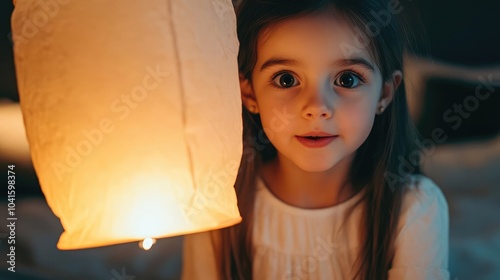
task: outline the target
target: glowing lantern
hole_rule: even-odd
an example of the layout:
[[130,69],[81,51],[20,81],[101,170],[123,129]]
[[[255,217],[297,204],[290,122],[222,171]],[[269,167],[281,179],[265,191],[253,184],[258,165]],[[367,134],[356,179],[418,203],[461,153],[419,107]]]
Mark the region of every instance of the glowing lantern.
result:
[[155,238],[166,237],[215,229],[232,225],[241,221],[233,188],[242,152],[241,104],[237,70],[237,42],[234,11],[230,1],[178,0],[62,1],[17,0],[12,19],[15,59],[21,105],[33,162],[45,197],[54,214],[59,217],[64,229],[57,246],[61,249],[77,249],[144,240],[144,246],[151,246]]

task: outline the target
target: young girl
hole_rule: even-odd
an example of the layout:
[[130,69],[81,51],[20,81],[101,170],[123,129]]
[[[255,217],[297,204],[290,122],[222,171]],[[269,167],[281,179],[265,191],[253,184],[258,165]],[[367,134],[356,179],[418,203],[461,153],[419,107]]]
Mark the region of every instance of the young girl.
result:
[[402,58],[404,47],[401,28],[395,16],[404,8],[400,3],[377,0],[250,0],[241,2],[237,10],[238,25],[237,29],[240,42],[239,65],[242,99],[244,107],[244,152],[235,186],[243,222],[230,228],[185,236],[183,279],[442,279],[448,279],[448,213],[446,200],[437,186],[428,178],[414,174],[418,169],[417,137],[409,118],[404,88]]

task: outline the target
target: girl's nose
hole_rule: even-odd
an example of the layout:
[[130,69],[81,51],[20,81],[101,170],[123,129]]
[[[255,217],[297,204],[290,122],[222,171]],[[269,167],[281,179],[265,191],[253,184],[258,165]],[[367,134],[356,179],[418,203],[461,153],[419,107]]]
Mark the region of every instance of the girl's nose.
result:
[[302,112],[302,116],[307,119],[328,119],[332,117],[333,113],[333,105],[332,107],[333,99],[333,94],[329,88],[317,88],[307,93],[306,92],[307,98]]
[[307,119],[314,119],[321,118],[326,119],[330,118],[332,114],[324,107],[320,107],[322,108],[313,109],[308,111],[304,116]]

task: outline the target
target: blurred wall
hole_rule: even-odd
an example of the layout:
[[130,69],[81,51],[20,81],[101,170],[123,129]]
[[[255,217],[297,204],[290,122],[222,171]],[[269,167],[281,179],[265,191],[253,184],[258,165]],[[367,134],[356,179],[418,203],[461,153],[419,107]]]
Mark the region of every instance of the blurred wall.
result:
[[17,89],[15,75],[13,56],[12,46],[9,34],[10,34],[10,19],[13,8],[12,0],[5,0],[0,2],[0,99],[5,98],[18,101]]
[[[404,11],[410,14],[412,18],[421,17],[427,38],[418,42],[426,42],[418,47],[421,53],[427,48],[434,59],[453,63],[457,63],[471,66],[488,65],[500,65],[500,0],[444,0],[439,1],[431,0],[398,0]],[[2,0],[0,4],[0,98],[8,98],[12,100],[18,100],[13,61],[12,47],[9,35],[10,31],[10,18],[13,8],[12,0]]]

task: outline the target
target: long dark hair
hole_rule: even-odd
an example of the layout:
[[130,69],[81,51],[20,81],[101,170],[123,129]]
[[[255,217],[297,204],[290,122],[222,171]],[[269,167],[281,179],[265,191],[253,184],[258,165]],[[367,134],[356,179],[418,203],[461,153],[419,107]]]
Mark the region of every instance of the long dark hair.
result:
[[[364,243],[357,261],[357,267],[354,278],[369,279],[386,279],[394,254],[394,244],[395,232],[399,216],[404,187],[408,182],[409,174],[418,172],[418,151],[416,145],[417,134],[409,116],[404,82],[397,89],[393,100],[384,113],[376,117],[371,133],[356,153],[349,176],[354,189],[366,188],[363,201],[366,201],[362,223]],[[257,59],[257,39],[262,30],[282,20],[301,16],[332,13],[340,17],[362,33],[369,41],[367,47],[381,71],[383,80],[388,82],[392,77],[392,73],[397,70],[403,71],[403,55],[406,40],[404,24],[395,15],[398,10],[388,10],[389,1],[377,0],[244,0],[237,7],[237,32],[240,43],[239,60],[239,73],[251,82],[251,74]],[[222,238],[222,257],[220,267],[224,279],[252,279],[252,240],[253,206],[255,198],[255,178],[262,163],[272,159],[276,156],[276,150],[265,135],[259,116],[250,113],[243,106],[243,119],[244,131],[243,135],[244,149],[238,176],[235,184],[240,212],[243,218],[243,222],[235,226],[221,230]],[[382,12],[390,17],[382,22],[376,17]],[[367,30],[369,23],[379,23],[378,29]],[[412,154],[412,161],[405,160],[405,171],[401,169],[402,160],[408,159]]]

